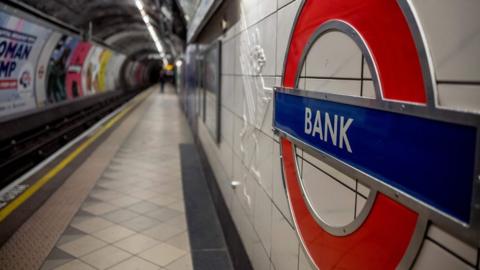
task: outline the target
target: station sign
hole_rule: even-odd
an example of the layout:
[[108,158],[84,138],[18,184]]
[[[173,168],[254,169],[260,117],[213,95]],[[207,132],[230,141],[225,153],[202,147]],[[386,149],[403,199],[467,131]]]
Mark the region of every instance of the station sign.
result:
[[[478,247],[480,238],[480,202],[479,115],[471,112],[445,109],[438,106],[435,79],[428,49],[410,2],[406,0],[387,1],[381,0],[344,0],[341,5],[335,0],[303,0],[296,15],[285,56],[281,86],[274,91],[273,128],[279,135],[282,174],[294,227],[306,255],[317,269],[412,269],[424,247],[427,231],[432,224],[471,246]],[[319,89],[301,90],[299,85],[306,60],[314,44],[326,34],[333,31],[342,33],[353,40],[362,53],[363,59],[371,72],[371,81],[374,85],[375,97],[337,95],[334,89]],[[367,187],[370,191],[364,207],[348,225],[332,226],[317,212],[310,196],[319,196],[318,185],[305,185],[297,159],[297,149],[303,150],[332,168]],[[328,76],[320,79],[328,80]]]
[[337,159],[387,185],[395,188],[439,210],[464,222],[469,223],[472,192],[472,181],[474,176],[477,127],[460,123],[448,122],[411,115],[341,103],[323,99],[321,95],[315,92],[277,88],[274,95],[275,108],[274,113],[274,128],[288,137],[308,147]]

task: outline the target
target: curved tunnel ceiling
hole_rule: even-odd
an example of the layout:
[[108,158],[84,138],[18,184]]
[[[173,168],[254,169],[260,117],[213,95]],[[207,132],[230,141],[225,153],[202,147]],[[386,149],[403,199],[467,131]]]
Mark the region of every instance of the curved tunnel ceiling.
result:
[[[150,35],[134,0],[97,0],[93,1],[79,0],[13,0],[13,2],[25,4],[47,15],[59,20],[84,32],[88,31],[90,22],[92,26],[92,35],[95,39],[100,40],[114,49],[129,56],[141,57],[142,54],[152,54],[156,47]],[[178,52],[182,50],[185,42],[186,27],[183,12],[177,5],[176,0],[141,0],[149,20],[161,43],[166,55],[176,56]]]

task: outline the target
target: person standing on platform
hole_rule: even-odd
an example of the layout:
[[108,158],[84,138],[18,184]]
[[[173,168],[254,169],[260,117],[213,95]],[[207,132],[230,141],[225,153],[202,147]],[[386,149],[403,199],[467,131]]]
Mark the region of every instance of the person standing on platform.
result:
[[160,93],[163,93],[164,92],[164,88],[166,76],[164,69],[162,68],[159,75],[160,91]]

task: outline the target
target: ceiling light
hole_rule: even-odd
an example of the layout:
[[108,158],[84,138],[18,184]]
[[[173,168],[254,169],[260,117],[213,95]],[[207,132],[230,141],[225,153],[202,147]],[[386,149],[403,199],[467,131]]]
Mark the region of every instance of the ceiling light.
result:
[[143,4],[142,0],[135,0],[135,3],[138,9],[150,35],[159,53],[163,58],[164,54],[164,50],[156,31],[151,23],[151,19],[146,12]]

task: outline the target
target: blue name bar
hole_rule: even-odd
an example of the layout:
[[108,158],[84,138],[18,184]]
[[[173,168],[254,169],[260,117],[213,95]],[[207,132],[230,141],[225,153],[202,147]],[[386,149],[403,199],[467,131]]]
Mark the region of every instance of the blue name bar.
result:
[[400,190],[425,203],[468,224],[470,217],[473,179],[475,164],[476,127],[428,119],[420,117],[362,107],[275,91],[274,128],[357,169],[379,180]]

